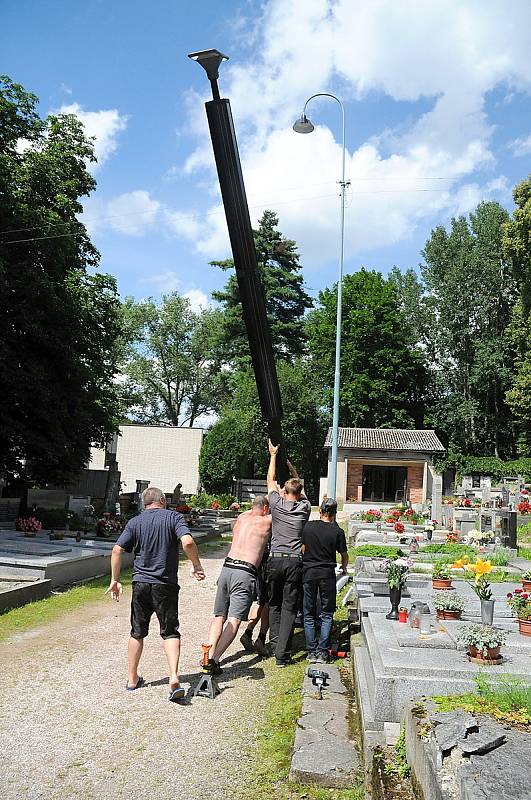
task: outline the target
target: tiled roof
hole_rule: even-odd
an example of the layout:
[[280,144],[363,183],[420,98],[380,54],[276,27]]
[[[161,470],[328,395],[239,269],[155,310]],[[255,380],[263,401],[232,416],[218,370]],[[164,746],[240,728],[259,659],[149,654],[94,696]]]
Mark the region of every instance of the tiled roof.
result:
[[[445,449],[433,430],[390,429],[378,428],[338,428],[338,447],[365,450],[400,450],[424,452],[428,453],[445,452]],[[331,447],[331,428],[329,428],[324,447]]]

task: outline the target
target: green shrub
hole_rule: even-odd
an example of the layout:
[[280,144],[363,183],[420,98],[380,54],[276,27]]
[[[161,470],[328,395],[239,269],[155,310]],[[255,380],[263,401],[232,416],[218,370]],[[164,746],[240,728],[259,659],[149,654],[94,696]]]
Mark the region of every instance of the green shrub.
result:
[[522,525],[517,528],[517,541],[519,544],[522,543],[531,544],[531,521]]
[[531,548],[527,548],[521,547],[519,548],[518,549],[518,556],[527,560],[531,560]]
[[509,562],[511,555],[509,548],[500,547],[496,547],[493,554],[488,557],[492,565],[497,566],[506,566]]
[[206,509],[212,508],[212,503],[219,503],[219,507],[222,509],[228,509],[232,503],[236,502],[236,498],[234,496],[227,494],[220,494],[218,495],[205,493],[201,493],[197,495],[194,495],[190,498],[189,503],[193,508]]

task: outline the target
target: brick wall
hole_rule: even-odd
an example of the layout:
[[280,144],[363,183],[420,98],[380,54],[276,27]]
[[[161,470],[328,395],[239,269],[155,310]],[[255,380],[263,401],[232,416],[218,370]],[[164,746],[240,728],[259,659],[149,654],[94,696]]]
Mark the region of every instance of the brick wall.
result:
[[407,498],[412,503],[422,503],[424,466],[421,463],[420,465],[408,466],[407,473]]
[[363,467],[362,463],[351,461],[347,461],[347,484],[346,493],[347,499],[352,498],[357,502],[361,502],[362,498],[362,481]]

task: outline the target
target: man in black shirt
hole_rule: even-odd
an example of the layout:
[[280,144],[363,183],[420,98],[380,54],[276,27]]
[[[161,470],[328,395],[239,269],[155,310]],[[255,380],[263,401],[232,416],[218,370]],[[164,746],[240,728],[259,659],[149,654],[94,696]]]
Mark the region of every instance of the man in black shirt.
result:
[[[324,499],[320,507],[320,520],[308,521],[302,531],[303,559],[303,604],[304,626],[308,658],[311,663],[326,663],[327,659],[334,612],[336,608],[336,552],[340,553],[342,570],[346,573],[348,562],[348,555],[344,531],[336,524],[337,503],[331,499]],[[317,602],[320,598],[321,614],[317,614]]]

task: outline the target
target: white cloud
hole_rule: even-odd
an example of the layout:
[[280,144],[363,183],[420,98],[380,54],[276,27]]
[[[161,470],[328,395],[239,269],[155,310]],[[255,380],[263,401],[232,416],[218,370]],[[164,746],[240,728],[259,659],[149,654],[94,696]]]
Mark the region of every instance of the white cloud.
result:
[[210,307],[211,303],[206,293],[195,286],[188,287],[175,271],[167,270],[151,275],[143,280],[144,282],[152,286],[161,294],[168,294],[174,291],[178,291],[181,296],[187,299],[190,303],[191,310],[197,313]]
[[[509,93],[531,89],[531,51],[528,46],[531,5],[525,0],[513,0],[510,15],[503,0],[449,0],[443,4],[424,0],[388,0],[355,4],[348,0],[270,0],[262,14],[261,39],[253,49],[252,61],[223,66],[220,83],[223,94],[231,98],[253,222],[265,206],[278,211],[282,231],[299,242],[305,266],[333,259],[337,248],[339,203],[334,183],[339,177],[341,150],[336,133],[340,128],[339,114],[332,132],[322,124],[326,100],[315,100],[307,112],[317,126],[312,136],[296,136],[290,127],[309,94],[334,89],[346,100],[349,139],[356,139],[357,115],[364,112],[362,100],[370,94],[410,102],[422,100],[431,106],[427,112],[411,117],[396,130],[375,130],[370,140],[360,143],[347,157],[347,175],[352,181],[346,231],[346,257],[408,238],[420,222],[470,210],[479,200],[507,192],[502,179],[492,179],[496,163],[491,147],[492,128],[485,111],[487,93],[500,86]],[[193,243],[198,253],[221,256],[220,245],[227,247],[226,227],[217,199],[202,220],[179,219],[173,230]],[[189,92],[189,131],[197,137],[197,147],[183,165],[189,175],[213,169],[212,153],[201,98]],[[517,140],[517,147],[527,147],[527,140]]]
[[516,157],[527,155],[531,153],[531,134],[526,137],[520,137],[509,143],[509,146],[513,153]]
[[126,128],[128,120],[127,115],[121,115],[117,109],[94,111],[86,111],[79,103],[75,102],[70,104],[65,104],[53,112],[57,114],[74,114],[83,123],[87,137],[95,137],[95,151],[98,163],[90,166],[91,172],[96,172],[116,150],[118,145],[118,134]]
[[197,312],[207,309],[210,305],[208,297],[205,292],[195,287],[184,292],[183,295],[190,303],[192,311]]
[[140,236],[154,225],[161,204],[156,200],[152,199],[146,190],[138,190],[122,194],[108,202],[106,207],[107,221],[111,228],[127,235]]

